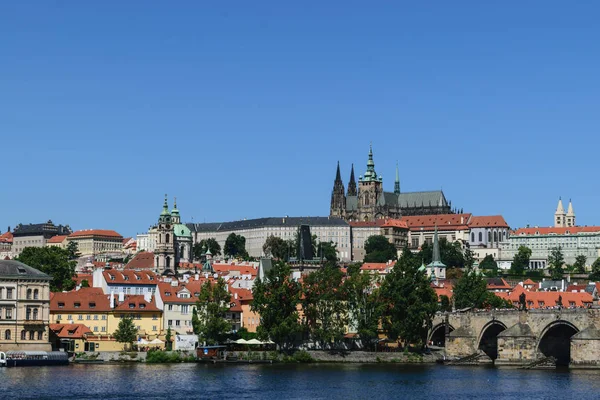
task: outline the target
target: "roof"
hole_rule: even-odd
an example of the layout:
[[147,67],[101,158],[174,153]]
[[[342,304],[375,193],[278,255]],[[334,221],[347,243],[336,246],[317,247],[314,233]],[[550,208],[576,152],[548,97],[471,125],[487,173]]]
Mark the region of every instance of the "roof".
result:
[[13,239],[13,234],[9,231],[1,235],[0,236],[0,243],[12,243]]
[[472,216],[468,224],[470,228],[486,227],[490,227],[509,228],[509,226],[501,215],[496,215],[494,216]]
[[525,285],[536,285],[538,284],[531,279],[529,278],[522,283]]
[[129,262],[125,267],[125,269],[130,270],[152,270],[154,267],[154,253],[150,252],[143,251],[136,254]]
[[354,228],[367,227],[396,227],[401,228],[408,229],[408,225],[404,220],[392,219],[380,219],[372,221],[352,221],[348,222],[350,226]]
[[173,231],[175,236],[182,237],[191,237],[192,235],[190,230],[189,227],[183,224],[174,224],[173,227]]
[[360,270],[374,270],[381,271],[393,266],[393,264],[383,263],[364,263],[360,268]]
[[16,226],[13,232],[13,237],[28,236],[35,236],[42,235],[46,238],[50,238],[56,235],[70,234],[72,232],[69,226],[65,226],[61,225],[56,226],[50,219],[47,223],[31,224],[20,224]]
[[500,289],[504,289],[508,290],[512,289],[511,285],[510,285],[502,278],[486,278],[487,285],[487,289],[489,290]]
[[136,312],[145,311],[161,311],[156,305],[153,296],[152,301],[148,302],[144,299],[144,295],[125,295],[123,302],[117,305],[114,309],[116,311],[131,311],[129,312],[138,311]]
[[75,339],[80,338],[84,338],[87,333],[91,334],[92,332],[88,327],[83,324],[49,324],[49,328],[54,334],[60,338],[70,338]]
[[[187,283],[178,283],[177,286],[172,286],[170,282],[161,282],[158,284],[158,288],[161,298],[164,303],[180,303],[193,304],[197,301],[201,286],[205,281],[204,277],[198,280],[190,281]],[[178,293],[183,292],[189,292],[190,297],[188,298],[177,297]]]
[[468,229],[468,223],[471,217],[471,213],[466,213],[462,214],[442,214],[436,215],[414,216],[405,216],[401,219],[406,222],[411,231],[422,230],[433,231],[437,225],[438,231],[453,230],[464,230]]
[[86,280],[91,288],[93,285],[93,274],[76,274],[76,275],[73,279],[76,283],[76,285],[80,285],[83,280]]
[[118,271],[113,269],[103,270],[103,276],[108,285],[114,285],[153,285],[157,284],[158,278],[154,272],[146,270],[143,271],[127,270]]
[[67,235],[56,235],[48,239],[47,243],[63,243],[63,241],[69,236]]
[[263,218],[215,223],[192,223],[186,224],[191,231],[198,232],[231,231],[246,229],[255,229],[265,227],[296,227],[301,225],[318,226],[348,226],[348,224],[344,219],[333,217],[267,217]]
[[68,238],[74,238],[92,236],[97,236],[118,239],[122,241],[124,239],[120,234],[113,230],[91,229],[86,230],[80,230],[73,233]]
[[50,311],[54,313],[67,312],[107,312],[111,310],[109,296],[104,294],[101,288],[91,288],[82,288],[76,291],[64,292],[57,292],[52,294],[50,300]]
[[561,297],[563,306],[567,308],[574,306],[577,307],[585,307],[593,302],[592,294],[585,292],[579,292],[575,293],[571,292],[543,291],[525,291],[521,285],[517,285],[513,291],[508,294],[505,298],[515,304],[519,303],[519,297],[521,293],[525,293],[527,305],[528,308],[538,309],[539,308],[548,308],[557,306],[559,297]]
[[18,261],[12,260],[2,260],[0,263],[0,277],[17,277],[21,279],[27,278],[31,279],[35,279],[50,280],[52,277],[36,269]]
[[531,235],[564,235],[575,234],[596,233],[600,233],[600,226],[586,226],[582,227],[542,227],[522,228],[515,230],[512,234],[517,236],[522,235],[522,236]]

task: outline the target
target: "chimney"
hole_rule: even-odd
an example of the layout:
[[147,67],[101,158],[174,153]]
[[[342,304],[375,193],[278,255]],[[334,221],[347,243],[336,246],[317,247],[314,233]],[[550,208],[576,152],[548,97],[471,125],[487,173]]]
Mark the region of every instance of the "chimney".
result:
[[125,296],[123,292],[119,292],[119,296],[118,299],[119,303],[125,302],[124,301],[124,296]]
[[236,291],[234,294],[234,299],[237,300],[238,298],[238,294]]

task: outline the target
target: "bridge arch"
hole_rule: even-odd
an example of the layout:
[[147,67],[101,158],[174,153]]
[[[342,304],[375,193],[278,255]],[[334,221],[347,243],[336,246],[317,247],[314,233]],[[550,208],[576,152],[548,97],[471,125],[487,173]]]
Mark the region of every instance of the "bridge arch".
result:
[[498,334],[507,329],[507,326],[502,322],[497,320],[493,320],[484,325],[481,331],[478,340],[478,350],[481,350],[494,361],[498,356],[498,339],[497,341]]
[[[428,338],[428,342],[432,342],[433,346],[445,347],[446,337],[446,323],[442,322],[432,327],[430,334]],[[448,324],[448,333],[454,331],[454,327],[450,324]]]
[[579,332],[579,330],[576,326],[569,322],[564,320],[556,320],[547,325],[540,334],[536,348],[538,354],[541,354],[546,357],[555,357],[557,366],[568,366],[570,362],[570,338]]

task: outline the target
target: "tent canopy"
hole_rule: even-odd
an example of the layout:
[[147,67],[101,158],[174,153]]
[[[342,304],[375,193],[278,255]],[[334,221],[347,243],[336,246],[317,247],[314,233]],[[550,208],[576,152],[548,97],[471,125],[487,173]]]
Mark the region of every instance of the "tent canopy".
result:
[[157,338],[148,343],[153,344],[161,344],[165,343],[161,340]]
[[146,340],[142,338],[140,338],[137,343],[141,345],[146,345],[150,343]]
[[244,339],[239,339],[234,342],[237,344],[249,344],[247,343],[249,342]]
[[256,339],[252,339],[248,341],[247,340],[247,344],[252,345],[261,345],[264,343]]

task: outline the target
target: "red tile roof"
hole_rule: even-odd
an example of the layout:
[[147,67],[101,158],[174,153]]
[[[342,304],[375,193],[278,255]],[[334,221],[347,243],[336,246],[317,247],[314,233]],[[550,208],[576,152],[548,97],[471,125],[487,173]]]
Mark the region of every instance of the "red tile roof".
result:
[[472,216],[470,220],[468,225],[472,228],[483,227],[494,227],[509,228],[509,226],[501,215],[497,215],[493,216]]
[[389,267],[390,267],[394,264],[382,263],[365,263],[361,266],[360,270],[373,270],[382,271]]
[[404,220],[392,219],[380,219],[372,221],[352,221],[348,222],[350,226],[355,227],[391,227],[408,228],[407,224]]
[[532,285],[537,286],[538,284],[531,279],[529,277],[527,280],[522,283],[525,285]]
[[68,236],[71,238],[91,236],[109,237],[117,239],[117,238],[122,240],[122,236],[120,234],[113,230],[90,229],[88,230],[80,230],[73,233]]
[[110,305],[109,296],[104,294],[101,288],[82,288],[77,291],[52,293],[50,300],[50,309],[52,313],[73,312],[106,312],[110,311]]
[[11,232],[7,232],[1,235],[0,236],[0,243],[12,243],[13,239],[13,235]]
[[514,304],[518,304],[520,294],[525,293],[526,297],[527,307],[535,309],[556,307],[559,297],[562,297],[562,306],[566,308],[573,307],[586,307],[592,304],[593,300],[592,295],[586,292],[582,293],[543,291],[526,291],[521,285],[517,285],[513,291],[509,293],[496,293],[499,297],[506,298]]
[[595,233],[600,232],[600,226],[591,226],[587,227],[544,227],[522,228],[516,230],[511,233],[514,235],[548,235],[552,234],[559,235],[573,234],[588,233]]
[[124,301],[117,305],[114,309],[116,311],[144,312],[145,311],[162,311],[155,305],[154,296],[150,302],[148,302],[145,300],[143,295],[125,295]]
[[49,324],[49,328],[54,334],[60,338],[64,338],[79,339],[84,338],[86,334],[91,334],[92,332],[88,327],[82,324]]
[[119,271],[113,269],[103,270],[103,276],[107,284],[114,285],[118,284],[135,285],[152,285],[158,283],[158,276],[152,271],[146,270],[142,271],[126,270]]
[[[201,285],[205,282],[205,278],[200,278],[198,281],[194,280],[187,283],[180,283],[176,286],[172,286],[171,282],[161,282],[158,284],[158,288],[161,298],[164,303],[183,303],[194,304],[198,299],[198,295],[201,289]],[[178,298],[177,294],[185,288],[190,292],[190,298]]]
[[125,267],[125,269],[140,270],[152,270],[154,267],[154,253],[150,252],[143,251],[136,254],[129,262]]
[[55,235],[48,240],[47,243],[61,243],[69,236],[67,235]]
[[444,214],[436,215],[414,216],[405,216],[401,219],[406,222],[410,230],[434,230],[436,226],[440,231],[449,230],[463,230],[468,229],[468,223],[471,217],[471,213],[467,213],[463,214]]
[[81,284],[83,280],[87,280],[88,283],[90,287],[93,287],[93,274],[76,274],[74,278],[73,279],[76,283],[76,285],[80,285]]
[[578,284],[568,285],[566,292],[585,292],[587,286],[586,284],[582,284],[576,285]]

